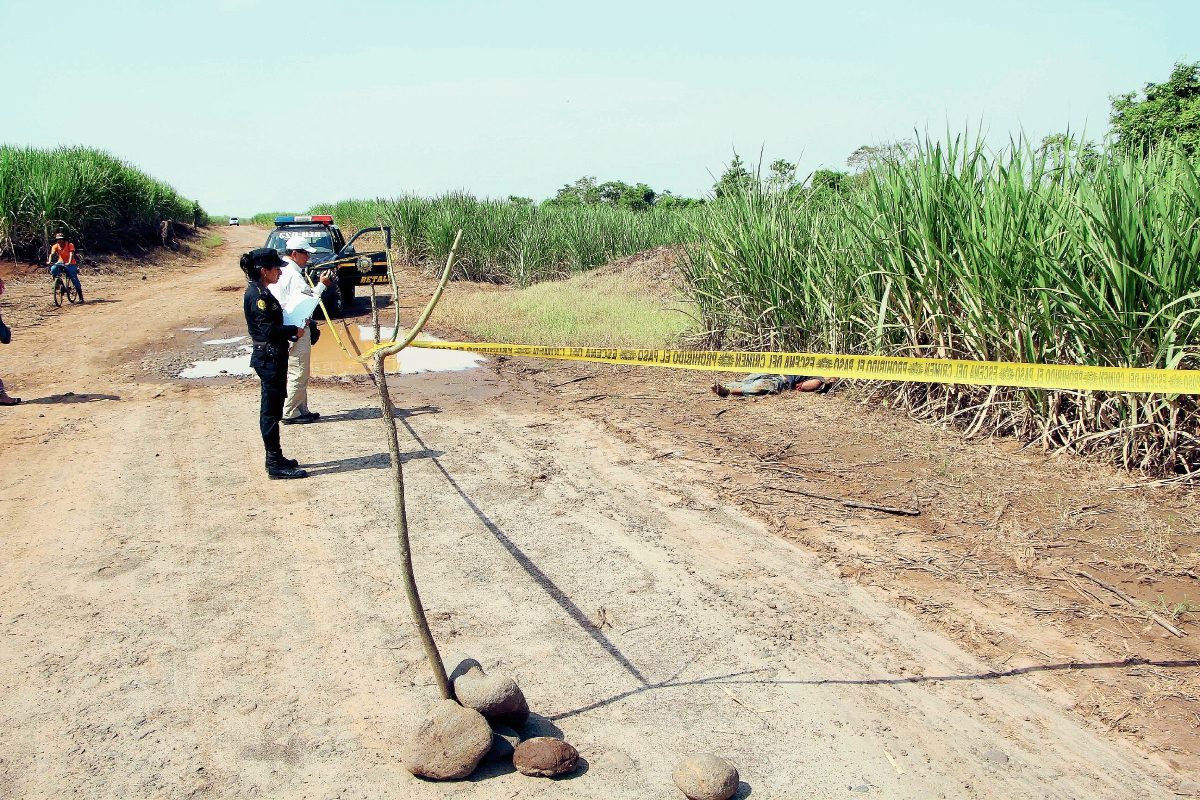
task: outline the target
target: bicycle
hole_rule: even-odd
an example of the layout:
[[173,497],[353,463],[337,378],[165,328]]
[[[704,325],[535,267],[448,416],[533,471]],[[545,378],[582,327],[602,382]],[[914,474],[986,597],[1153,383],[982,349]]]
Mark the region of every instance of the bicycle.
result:
[[53,298],[56,307],[62,307],[64,296],[70,304],[83,303],[82,291],[76,287],[65,268],[57,271],[54,277],[53,292]]

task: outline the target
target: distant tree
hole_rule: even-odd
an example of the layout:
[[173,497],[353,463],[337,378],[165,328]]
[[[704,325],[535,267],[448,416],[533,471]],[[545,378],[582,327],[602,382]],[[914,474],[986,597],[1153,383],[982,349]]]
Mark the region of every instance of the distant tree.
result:
[[596,182],[595,176],[584,176],[572,184],[565,185],[559,190],[554,198],[548,202],[555,205],[587,205],[599,203],[601,198]]
[[734,156],[727,168],[713,188],[715,196],[720,198],[732,193],[749,189],[755,183],[755,177],[745,167],[739,155],[735,152]]
[[654,205],[655,209],[670,210],[693,208],[703,205],[704,201],[699,199],[677,196],[668,190],[665,190],[657,196]]
[[815,194],[839,194],[849,187],[848,181],[849,175],[844,172],[826,169],[821,169],[814,172],[810,180],[810,187]]
[[895,142],[878,145],[864,145],[859,147],[847,158],[846,163],[853,173],[861,173],[874,168],[883,163],[905,161],[917,150],[915,144],[909,140],[900,140]]
[[657,194],[647,185],[640,182],[635,186],[626,187],[616,202],[618,206],[627,208],[634,211],[646,211],[655,205]]
[[1110,98],[1112,107],[1110,120],[1115,138],[1115,148],[1125,153],[1144,153],[1163,140],[1176,142],[1185,154],[1192,159],[1200,156],[1200,62],[1190,64],[1176,63],[1168,80],[1163,84],[1146,83],[1142,99],[1132,92]]
[[797,165],[782,159],[777,159],[770,165],[767,183],[769,188],[778,191],[789,191],[797,185],[796,175]]
[[596,187],[596,194],[599,202],[608,205],[625,208],[635,211],[645,211],[654,205],[656,194],[652,188],[642,182],[632,185],[619,180],[606,182]]
[[525,206],[532,206],[535,201],[531,198],[512,195],[508,195],[506,202],[513,204]]
[[599,202],[610,204],[617,204],[621,196],[631,187],[623,181],[608,181],[597,187]]
[[1056,133],[1044,137],[1036,153],[1044,155],[1055,163],[1064,163],[1069,160],[1073,160],[1081,167],[1089,172],[1093,171],[1099,164],[1101,155],[1094,142],[1089,141],[1079,142],[1074,135],[1067,133]]
[[[635,186],[622,181],[610,181],[597,185],[595,176],[586,176],[571,184],[567,184],[559,190],[555,197],[545,202],[550,205],[567,206],[602,204],[629,209],[635,211],[644,211],[654,206],[658,195],[649,185],[639,182]],[[523,198],[510,198],[510,201],[523,200]]]

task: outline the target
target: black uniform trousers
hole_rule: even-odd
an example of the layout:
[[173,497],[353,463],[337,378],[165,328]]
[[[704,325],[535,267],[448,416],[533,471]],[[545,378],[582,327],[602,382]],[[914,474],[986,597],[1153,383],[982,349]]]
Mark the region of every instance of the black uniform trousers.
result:
[[282,455],[279,427],[287,394],[287,351],[285,350],[282,357],[269,360],[261,367],[254,367],[261,381],[261,392],[259,426],[268,458]]

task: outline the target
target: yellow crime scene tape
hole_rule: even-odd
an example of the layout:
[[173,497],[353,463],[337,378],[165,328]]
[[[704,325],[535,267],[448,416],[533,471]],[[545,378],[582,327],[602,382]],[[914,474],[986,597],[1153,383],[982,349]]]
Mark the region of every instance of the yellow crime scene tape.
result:
[[[904,357],[893,357],[783,352],[667,350],[630,348],[562,347],[483,342],[461,342],[430,340],[413,340],[410,347],[471,352],[481,354],[709,371],[744,372],[850,379],[974,385],[1063,390],[1200,395],[1200,370],[1186,370],[1039,364]],[[351,359],[365,366],[376,350],[394,345],[396,330],[391,341],[375,345],[360,355],[346,347],[322,302],[320,307],[340,348]],[[425,321],[439,295],[435,295],[421,322]],[[442,281],[444,287],[453,257],[453,250]],[[389,279],[392,267],[389,254]]]
[[711,371],[746,372],[860,379],[1070,390],[1180,394],[1200,394],[1200,370],[1180,370],[1028,364],[1008,362],[776,352],[667,350],[622,348],[561,347],[492,343],[416,340],[410,347],[476,352],[482,354]]

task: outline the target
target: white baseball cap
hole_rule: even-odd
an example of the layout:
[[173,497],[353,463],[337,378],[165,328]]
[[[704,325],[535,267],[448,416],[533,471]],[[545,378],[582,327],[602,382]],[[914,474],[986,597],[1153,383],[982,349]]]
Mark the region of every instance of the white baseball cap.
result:
[[310,253],[316,253],[315,248],[311,247],[306,238],[299,236],[293,236],[286,241],[285,250],[289,252],[300,250],[306,251]]

